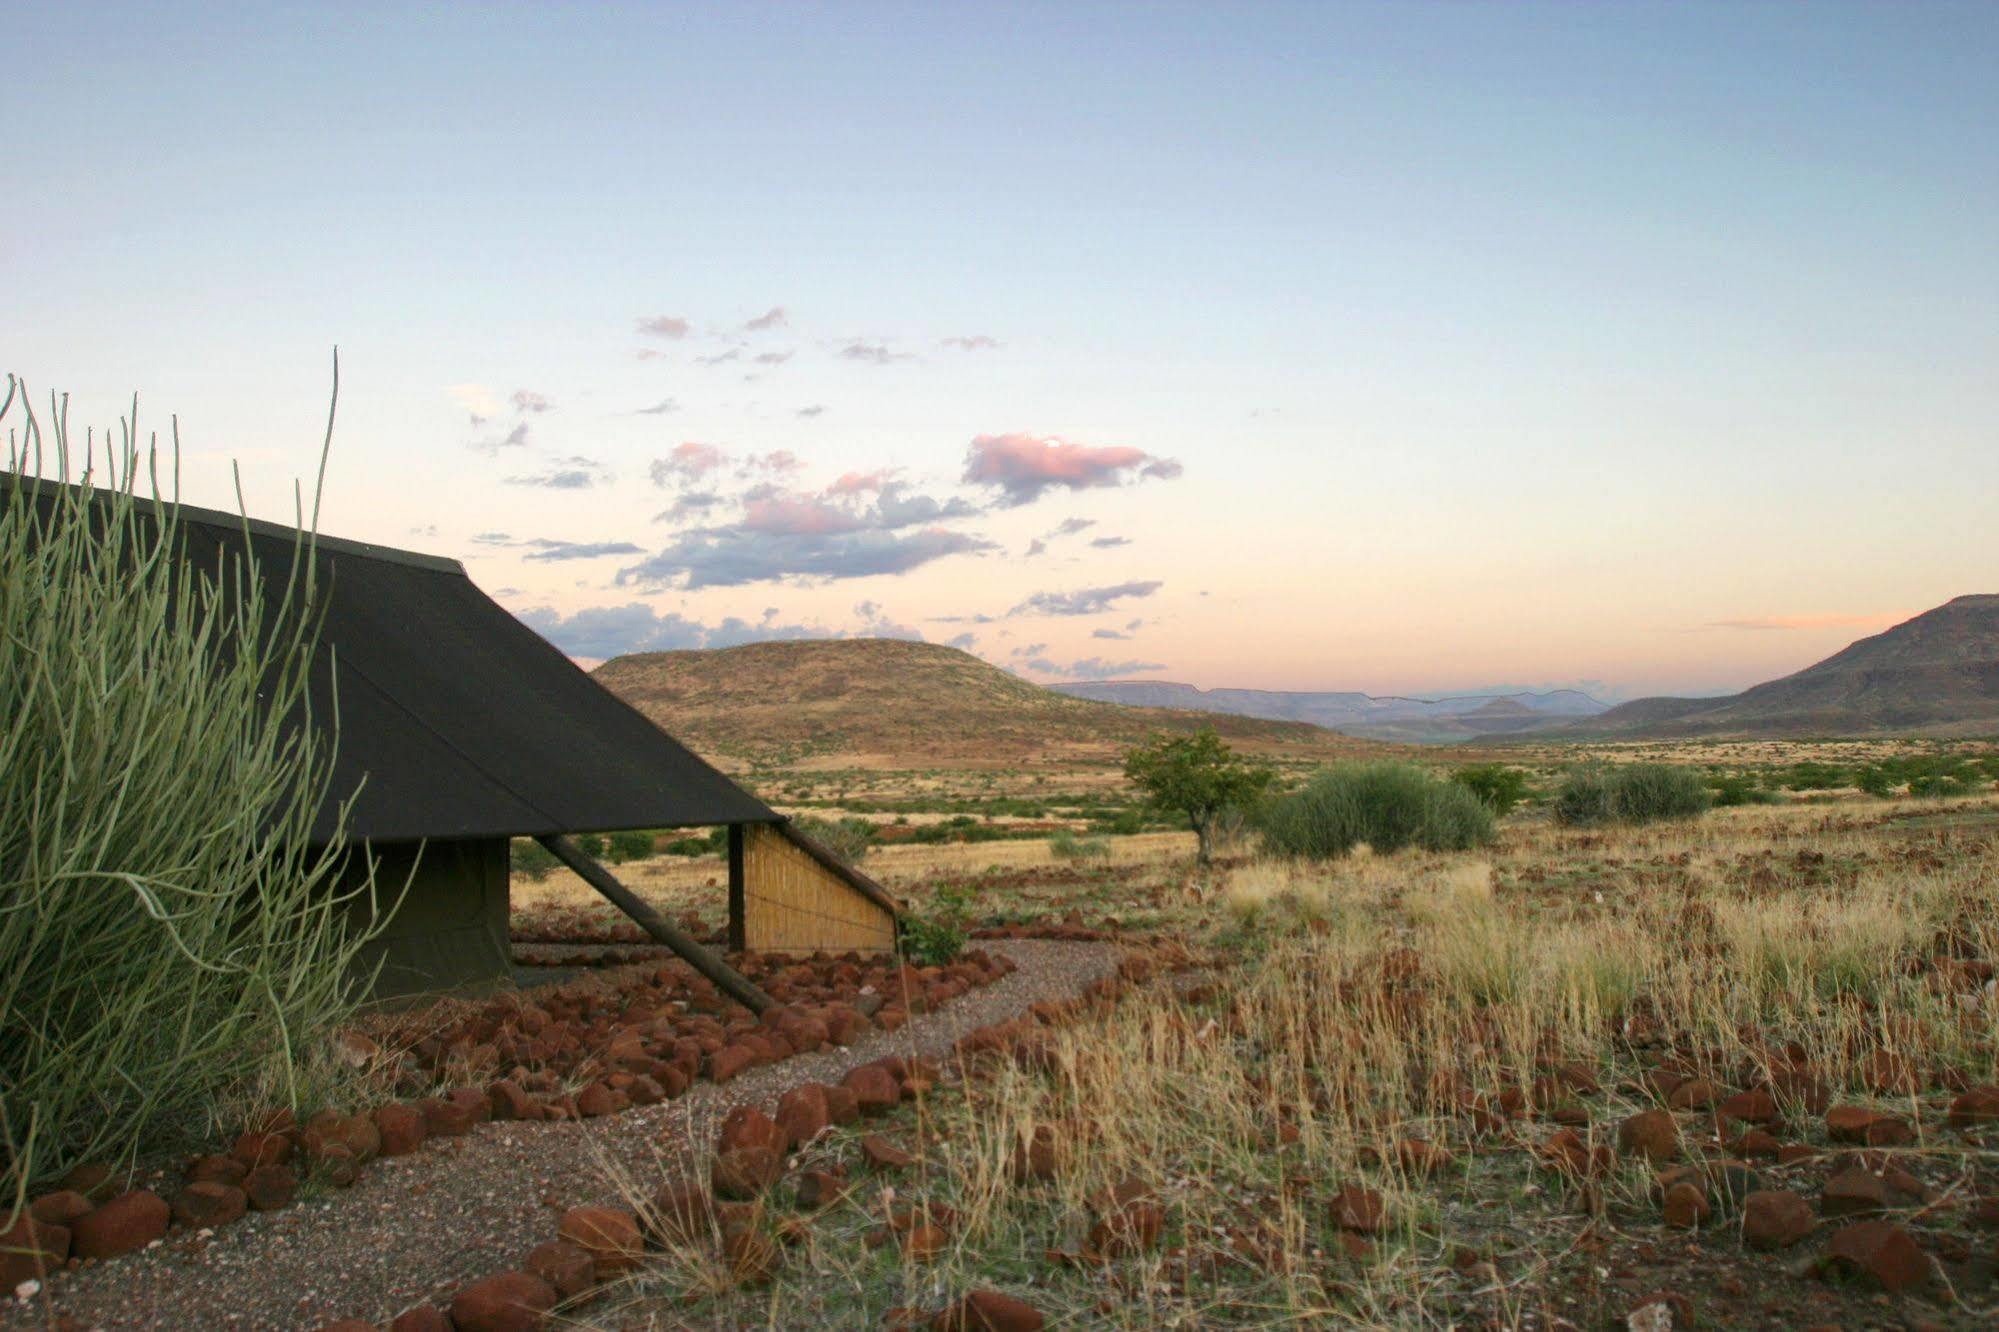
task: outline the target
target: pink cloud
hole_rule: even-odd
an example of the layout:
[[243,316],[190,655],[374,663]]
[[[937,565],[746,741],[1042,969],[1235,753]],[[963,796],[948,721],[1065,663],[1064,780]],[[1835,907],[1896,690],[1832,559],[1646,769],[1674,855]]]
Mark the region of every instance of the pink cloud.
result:
[[976,436],[967,453],[964,482],[999,488],[1001,506],[1011,507],[1029,503],[1051,488],[1076,490],[1116,486],[1138,478],[1169,479],[1179,476],[1182,469],[1178,461],[1156,457],[1132,446],[1088,446],[1055,436],[1037,437],[1023,433]]
[[722,450],[715,446],[691,441],[686,441],[675,447],[666,458],[655,460],[649,473],[656,485],[667,486],[680,481],[694,481],[722,465],[726,459]]
[[777,494],[762,495],[746,500],[740,527],[746,530],[765,533],[795,535],[827,535],[860,530],[868,525],[860,516],[814,497]]
[[828,486],[827,493],[833,495],[845,495],[880,492],[890,481],[894,474],[894,468],[883,468],[866,473],[850,471],[842,475]]

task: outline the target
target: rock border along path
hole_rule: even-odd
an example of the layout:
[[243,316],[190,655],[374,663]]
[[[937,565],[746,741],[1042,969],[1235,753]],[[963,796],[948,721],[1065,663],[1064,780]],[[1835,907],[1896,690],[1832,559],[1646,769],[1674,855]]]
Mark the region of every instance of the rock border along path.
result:
[[874,1033],[852,1046],[796,1055],[719,1085],[704,1080],[675,1100],[582,1122],[488,1122],[462,1138],[443,1139],[410,1156],[378,1159],[351,1189],[310,1199],[282,1211],[250,1215],[207,1239],[181,1230],[150,1250],[57,1277],[27,1305],[7,1298],[0,1328],[46,1328],[66,1317],[78,1328],[308,1332],[338,1318],[364,1318],[382,1324],[412,1305],[443,1302],[471,1280],[516,1267],[527,1252],[550,1239],[564,1208],[622,1202],[605,1166],[626,1171],[650,1192],[670,1172],[698,1159],[731,1108],[744,1103],[770,1109],[785,1090],[806,1083],[836,1083],[853,1068],[891,1054],[945,1057],[960,1035],[1019,1016],[1037,1001],[1074,997],[1094,980],[1114,973],[1122,951],[1116,944],[1038,940],[979,941],[974,945],[1011,958],[1018,970],[887,1033]]

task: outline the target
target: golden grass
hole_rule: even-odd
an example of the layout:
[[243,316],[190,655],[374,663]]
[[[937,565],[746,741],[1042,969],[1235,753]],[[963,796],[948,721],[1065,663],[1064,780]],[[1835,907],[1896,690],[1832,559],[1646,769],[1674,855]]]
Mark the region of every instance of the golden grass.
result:
[[[924,1145],[922,1167],[884,1184],[861,1175],[848,1201],[814,1219],[775,1287],[758,1293],[718,1290],[710,1269],[667,1264],[630,1290],[619,1319],[684,1316],[757,1326],[878,1325],[892,1306],[936,1307],[973,1286],[997,1286],[1037,1303],[1057,1326],[1184,1327],[1547,1325],[1549,1318],[1622,1320],[1614,1289],[1593,1309],[1565,1301],[1564,1291],[1598,1288],[1585,1246],[1599,1217],[1621,1234],[1657,1233],[1647,1167],[1625,1162],[1581,1194],[1524,1149],[1552,1127],[1522,1120],[1493,1139],[1476,1134],[1466,1109],[1520,1093],[1531,1113],[1574,1098],[1589,1112],[1591,1141],[1608,1141],[1620,1119],[1654,1103],[1635,1078],[1669,1041],[1717,1081],[1742,1086],[1790,1040],[1839,1099],[1869,1100],[1862,1061],[1879,1049],[1980,1082],[1995,1078],[1999,1000],[1921,965],[1942,947],[1999,960],[1999,852],[1991,836],[1913,836],[1880,821],[1890,805],[1870,801],[1844,808],[1723,810],[1698,823],[1586,834],[1517,825],[1484,854],[1353,858],[1326,866],[1254,861],[1230,869],[1213,899],[1188,910],[1212,928],[1214,996],[1184,1000],[1166,983],[1056,1034],[1049,1072],[1006,1066],[902,1120],[895,1136]],[[1169,1216],[1167,1247],[1100,1267],[1049,1263],[1043,1250],[1075,1248],[1094,1192],[1133,1179],[1152,1191]],[[894,1197],[946,1202],[959,1213],[951,1247],[931,1264],[908,1264],[863,1242]],[[1999,1149],[1931,1138],[1939,1098],[1880,1097],[1924,1125],[1910,1164],[1969,1176],[1999,1166]],[[1342,1238],[1327,1201],[1347,1183],[1379,1191],[1389,1223],[1364,1246]],[[1016,1146],[1045,1124],[1062,1145],[1060,1176],[1049,1184],[1017,1184],[1006,1169]],[[1578,1098],[1546,1077],[1562,1063],[1585,1069],[1604,1090]],[[1453,1154],[1450,1165],[1426,1174],[1405,1140],[1429,1142]],[[807,1155],[853,1164],[852,1135],[837,1134]],[[1956,1319],[1983,1315],[1944,1292],[1933,1307]],[[1988,819],[1999,807],[1971,801],[1945,810]],[[1819,1141],[1815,1117],[1793,1114],[1806,1137]],[[1741,1254],[1724,1232],[1718,1252]],[[1460,1247],[1481,1261],[1451,1263]]]

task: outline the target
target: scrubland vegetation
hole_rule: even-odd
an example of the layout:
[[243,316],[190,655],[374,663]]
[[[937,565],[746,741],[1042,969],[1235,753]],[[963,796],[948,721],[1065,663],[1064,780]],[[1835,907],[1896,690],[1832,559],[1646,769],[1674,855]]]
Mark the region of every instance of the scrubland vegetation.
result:
[[[1141,964],[1138,992],[1034,1036],[1033,1051],[868,1128],[915,1152],[917,1164],[881,1173],[863,1166],[857,1130],[837,1130],[802,1152],[798,1169],[843,1169],[847,1187],[829,1204],[799,1209],[781,1187],[759,1215],[789,1246],[771,1284],[744,1290],[705,1245],[676,1250],[633,1282],[604,1326],[643,1312],[758,1325],[878,1325],[897,1308],[927,1309],[965,1289],[996,1288],[1024,1298],[1061,1326],[1618,1326],[1655,1294],[1687,1299],[1707,1326],[1923,1318],[1942,1326],[1979,1326],[1995,1309],[1978,1201],[1999,1192],[1999,1152],[1953,1104],[1958,1089],[1994,1082],[1999,1006],[1986,979],[1999,952],[1999,806],[1953,805],[1950,832],[1906,831],[1889,803],[1859,799],[1837,807],[1720,810],[1702,819],[1574,831],[1546,821],[1509,825],[1477,849],[1232,860],[1205,887],[1189,880],[1186,861],[993,884],[971,899],[969,924],[1068,917],[1153,921],[1146,938],[1193,941],[1192,970]],[[1889,1173],[1881,1214],[1939,1265],[1888,1295],[1867,1265],[1838,1256],[1829,1237],[1854,1220],[1835,1180],[1864,1153]],[[908,1209],[945,1218],[946,1243],[912,1262],[889,1223]],[[1758,1192],[1796,1195],[1804,1230],[1769,1251]],[[1852,1146],[1839,1106],[1896,1126]],[[1670,1127],[1655,1153],[1624,1126]],[[1140,948],[1158,963],[1179,963],[1177,948]]]
[[[39,512],[14,478],[0,480],[0,988],[7,1037],[0,1041],[0,1216],[8,1213],[28,1182],[84,1157],[120,1158],[209,1136],[253,1100],[304,1100],[329,1034],[349,1014],[350,964],[364,935],[339,928],[344,904],[331,887],[338,860],[307,845],[306,833],[326,792],[330,739],[306,726],[306,672],[315,641],[310,544],[298,546],[288,597],[273,603],[244,566],[197,569],[173,556],[178,533],[171,508],[134,496],[158,478],[146,476],[134,420],[94,459],[111,493],[94,505],[70,493]],[[9,473],[83,467],[57,398],[45,423],[11,376],[0,416],[9,428]]]

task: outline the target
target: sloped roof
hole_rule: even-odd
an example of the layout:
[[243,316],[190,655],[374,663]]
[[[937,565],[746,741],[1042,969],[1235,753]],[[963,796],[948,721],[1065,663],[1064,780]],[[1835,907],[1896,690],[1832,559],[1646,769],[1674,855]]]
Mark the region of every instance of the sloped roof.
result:
[[[521,836],[778,820],[775,813],[606,689],[479,589],[456,560],[321,536],[316,549],[326,614],[311,683],[315,717],[331,719],[337,689],[339,729],[332,788],[336,799],[358,792],[349,823],[349,836],[385,841]],[[275,604],[292,566],[297,529],[182,505],[178,509],[188,559],[207,572],[248,543]],[[314,828],[322,840],[334,831],[331,802]],[[57,489],[48,482],[30,482],[44,505]]]

